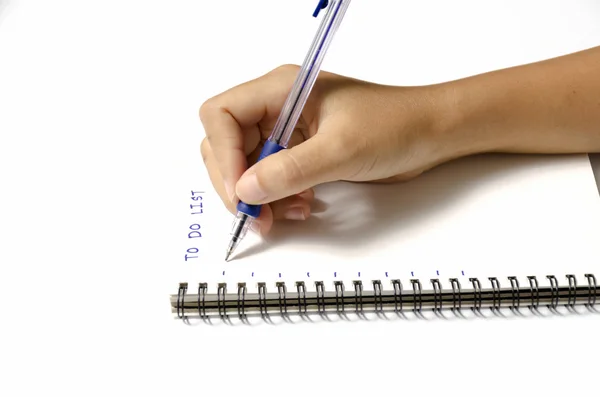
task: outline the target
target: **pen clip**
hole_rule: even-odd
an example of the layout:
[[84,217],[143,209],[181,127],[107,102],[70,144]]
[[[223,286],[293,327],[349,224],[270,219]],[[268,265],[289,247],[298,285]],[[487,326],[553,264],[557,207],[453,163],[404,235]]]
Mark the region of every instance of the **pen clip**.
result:
[[313,17],[317,17],[320,11],[320,10],[324,9],[328,6],[329,0],[319,0],[319,3],[313,13]]

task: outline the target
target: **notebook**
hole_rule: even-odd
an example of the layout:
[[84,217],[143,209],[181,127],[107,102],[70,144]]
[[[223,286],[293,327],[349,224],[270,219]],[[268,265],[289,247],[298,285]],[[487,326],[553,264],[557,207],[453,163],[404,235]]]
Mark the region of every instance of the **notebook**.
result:
[[[586,155],[562,156],[480,155],[447,163],[407,183],[382,186],[341,182],[318,186],[312,218],[304,222],[280,222],[265,239],[249,235],[230,262],[223,262],[233,216],[227,212],[212,188],[197,150],[201,138],[200,125],[180,141],[182,169],[188,172],[174,189],[173,218],[181,221],[171,234],[178,237],[170,270],[169,310],[175,319],[244,322],[323,320],[438,315],[449,311],[465,316],[507,312],[516,313],[554,311],[596,303],[597,243],[600,202],[589,161]],[[351,6],[322,69],[371,81],[400,85],[432,84],[543,58],[556,55],[557,49],[520,45],[499,53],[506,46],[482,40],[477,48],[494,48],[490,64],[469,44],[469,57],[457,58],[454,52],[461,40],[450,40],[452,53],[430,51],[428,47],[442,39],[438,32],[428,37],[420,22],[402,34],[395,33],[402,43],[402,52],[415,46],[419,48],[410,59],[391,49],[383,29],[362,49],[375,52],[357,54],[352,47],[363,41],[366,12],[375,8],[360,2]],[[241,48],[235,40],[225,45],[207,39],[204,51],[222,54],[219,62],[208,62],[201,68],[205,75],[196,97],[202,100],[267,71],[258,61],[234,67],[241,56],[221,48]],[[317,26],[299,21],[279,47],[299,62]],[[393,12],[375,13],[377,21],[387,20],[387,26],[397,26],[397,15],[408,15],[400,8]],[[268,37],[271,33],[258,31],[251,28],[256,37]],[[419,40],[406,39],[407,34],[419,31]],[[471,41],[473,28],[468,28],[463,36]],[[448,30],[455,33],[459,26],[453,23]],[[498,43],[506,43],[506,31]],[[376,68],[369,59],[378,59]]]
[[414,316],[421,318],[550,315],[554,313],[594,311],[598,294],[597,238],[600,221],[600,201],[587,155],[535,155],[481,154],[446,163],[408,182],[389,185],[337,182],[317,186],[312,216],[306,221],[284,221],[276,223],[270,234],[264,237],[250,233],[229,262],[224,261],[233,215],[228,212],[212,188],[199,155],[191,159],[189,179],[179,189],[178,215],[181,219],[179,251],[173,252],[178,262],[169,298],[172,316],[185,322],[245,324],[309,321],[360,320]]

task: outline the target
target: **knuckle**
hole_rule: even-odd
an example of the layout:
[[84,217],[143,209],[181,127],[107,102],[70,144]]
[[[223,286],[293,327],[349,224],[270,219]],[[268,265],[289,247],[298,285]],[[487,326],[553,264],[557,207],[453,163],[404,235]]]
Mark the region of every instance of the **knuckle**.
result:
[[204,122],[210,117],[211,110],[215,108],[215,99],[214,97],[207,100],[200,106],[199,111],[199,116],[201,121]]
[[299,65],[291,64],[283,64],[272,70],[271,74],[282,74],[286,75],[291,73],[296,74],[298,71],[300,67]]
[[210,145],[208,140],[209,139],[205,137],[202,141],[200,146],[200,150],[203,161],[206,164],[208,160],[210,153]]
[[291,152],[287,151],[281,151],[281,158],[283,160],[278,163],[279,168],[278,171],[281,176],[282,174],[282,180],[281,182],[285,191],[290,190],[298,186],[298,183],[302,181],[304,176],[303,173],[302,168],[297,160]]

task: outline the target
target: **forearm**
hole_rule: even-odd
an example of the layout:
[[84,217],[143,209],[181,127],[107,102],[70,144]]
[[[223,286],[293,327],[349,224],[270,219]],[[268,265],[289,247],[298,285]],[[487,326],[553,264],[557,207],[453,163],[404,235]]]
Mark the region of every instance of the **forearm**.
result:
[[438,87],[444,104],[441,108],[444,138],[460,143],[460,155],[490,151],[533,153],[580,153],[600,151],[600,46],[588,50],[536,63],[496,71],[442,84]]

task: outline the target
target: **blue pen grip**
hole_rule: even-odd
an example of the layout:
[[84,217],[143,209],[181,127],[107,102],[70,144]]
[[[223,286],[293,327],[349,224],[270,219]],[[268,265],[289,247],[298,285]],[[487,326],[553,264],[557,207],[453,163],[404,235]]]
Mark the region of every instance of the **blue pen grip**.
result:
[[[257,218],[260,214],[262,205],[249,205],[241,201],[239,201],[237,206],[237,210],[254,218]],[[266,141],[264,145],[258,160],[259,161],[272,154],[276,153],[285,148],[271,141]]]

